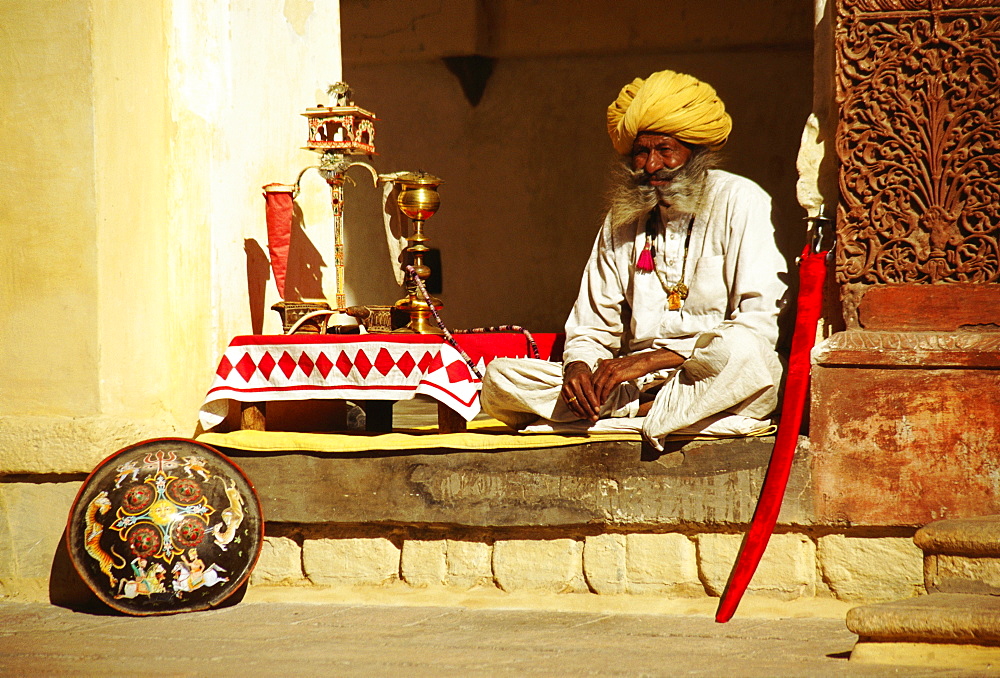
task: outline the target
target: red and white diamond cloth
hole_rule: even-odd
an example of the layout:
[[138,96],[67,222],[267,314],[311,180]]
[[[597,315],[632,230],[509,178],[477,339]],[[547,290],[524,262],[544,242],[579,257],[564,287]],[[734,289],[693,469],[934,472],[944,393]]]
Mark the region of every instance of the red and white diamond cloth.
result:
[[200,420],[204,430],[209,430],[222,422],[228,412],[228,400],[247,402],[318,399],[385,400],[408,400],[419,394],[431,396],[470,421],[480,412],[478,393],[482,384],[456,350],[436,335],[374,335],[324,335],[240,336],[233,339],[220,362],[212,385],[200,410]]

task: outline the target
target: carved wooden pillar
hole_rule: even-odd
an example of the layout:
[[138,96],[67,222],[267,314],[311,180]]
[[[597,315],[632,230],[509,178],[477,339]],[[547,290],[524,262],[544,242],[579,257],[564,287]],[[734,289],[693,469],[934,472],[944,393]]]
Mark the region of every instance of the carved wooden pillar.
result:
[[[987,309],[963,300],[969,284],[988,290],[996,306],[989,321],[1000,307],[1000,3],[986,0],[839,0],[835,42],[837,51],[837,97],[840,111],[837,143],[841,200],[838,218],[837,280],[842,284],[847,328],[865,327],[866,298],[872,289],[881,288],[866,306],[894,308],[895,315],[958,314],[976,316]],[[947,285],[927,300],[940,305],[918,303],[926,285]],[[917,318],[899,317],[899,329],[916,319],[926,329],[927,323]],[[953,329],[941,318],[940,329]]]
[[833,336],[816,349],[810,434],[814,450],[815,507],[822,522],[919,525],[936,518],[1000,512],[1000,246],[1000,0],[837,0],[835,15],[836,93],[839,116],[836,144],[839,167],[840,202],[837,218],[836,270],[847,330]]

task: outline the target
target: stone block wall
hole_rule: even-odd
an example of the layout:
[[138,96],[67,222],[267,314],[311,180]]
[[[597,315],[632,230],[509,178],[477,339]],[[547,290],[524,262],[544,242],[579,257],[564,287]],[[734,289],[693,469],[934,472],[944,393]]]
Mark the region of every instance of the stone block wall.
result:
[[81,482],[0,482],[0,598],[46,599],[54,569],[55,555],[63,538],[66,520]]
[[[270,530],[282,535],[268,536],[259,562],[250,580],[253,586],[402,586],[418,588],[440,587],[456,591],[494,588],[507,592],[618,594],[681,597],[720,596],[741,543],[741,534],[714,532],[650,532],[578,534],[571,531],[483,531],[471,535],[457,528],[454,533],[428,535],[415,528],[388,527],[380,534],[368,526],[360,532],[335,527],[344,534],[321,536],[325,529],[302,531],[273,525]],[[923,592],[923,555],[910,538],[886,536],[856,537],[838,533],[815,535],[802,532],[783,532],[773,536],[748,593],[785,600],[807,597],[829,597],[852,602],[878,602],[914,596]]]
[[[680,597],[718,597],[723,590],[757,499],[771,443],[771,439],[681,443],[659,457],[646,455],[638,443],[603,442],[553,449],[409,454],[315,455],[296,453],[262,456],[227,450],[254,480],[263,504],[267,537],[250,583],[255,586],[437,588],[451,591]],[[809,446],[800,447],[779,525],[748,591],[777,599],[828,597],[855,602],[873,602],[908,597],[922,592],[923,557],[911,538],[915,529],[904,525],[846,524],[818,521],[812,509]],[[0,598],[52,600],[74,580],[68,560],[60,568],[58,556],[65,520],[82,479],[53,475],[7,476],[0,483]]]
[[[227,450],[256,481],[268,520],[268,541],[252,581],[256,585],[332,585],[440,587],[456,590],[491,588],[509,592],[590,593],[600,595],[719,596],[723,591],[759,494],[773,440],[763,439],[678,443],[658,457],[629,442],[598,442],[559,448],[481,453],[450,450],[434,454],[307,455],[290,453],[267,457]],[[922,552],[911,542],[915,526],[818,520],[813,507],[813,458],[804,438],[796,457],[778,526],[749,591],[784,600],[822,595],[848,601],[883,601],[913,596],[923,591]]]
[[[491,589],[514,593],[526,592],[683,597],[720,596],[741,543],[742,533],[715,531],[606,531],[573,527],[523,528],[469,528],[434,526],[339,525],[331,522],[312,526],[269,523],[261,555],[251,578],[251,586],[316,587],[343,586],[435,588],[461,592]],[[816,596],[862,603],[901,599],[923,593],[923,556],[910,537],[887,532],[856,536],[845,532],[792,526],[775,535],[748,590],[751,594],[786,600]],[[56,567],[64,520],[80,483],[3,483],[0,488],[0,598],[46,601],[65,584],[70,570]],[[39,504],[64,508],[39,515],[36,509]]]

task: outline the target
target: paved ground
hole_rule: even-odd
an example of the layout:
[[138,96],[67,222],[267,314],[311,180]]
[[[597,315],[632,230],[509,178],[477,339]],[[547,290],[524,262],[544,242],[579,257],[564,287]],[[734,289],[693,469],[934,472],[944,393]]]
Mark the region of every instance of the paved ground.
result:
[[761,676],[954,676],[971,674],[948,670],[850,665],[846,658],[855,638],[839,619],[779,619],[737,618],[723,626],[704,615],[629,614],[540,610],[473,609],[456,607],[390,606],[246,601],[225,609],[161,617],[144,618],[80,613],[46,604],[0,603],[0,676],[74,675],[265,676],[490,676],[494,675]]

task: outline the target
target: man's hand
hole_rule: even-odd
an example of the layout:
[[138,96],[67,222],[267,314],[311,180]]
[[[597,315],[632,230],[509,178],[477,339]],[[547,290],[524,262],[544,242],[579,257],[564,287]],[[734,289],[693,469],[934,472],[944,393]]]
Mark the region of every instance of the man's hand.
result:
[[581,418],[596,422],[598,418],[598,412],[603,401],[598,400],[593,387],[593,380],[591,371],[588,365],[581,361],[574,361],[564,367],[564,378],[561,396],[572,412]]
[[614,359],[604,360],[599,363],[593,375],[593,388],[600,402],[604,402],[615,388],[621,384],[659,370],[679,366],[685,360],[678,354],[665,348],[660,350],[644,352]]
[[660,349],[614,359],[602,360],[593,374],[585,363],[578,361],[568,364],[564,370],[564,383],[561,395],[573,412],[585,420],[597,421],[599,409],[616,387],[623,383],[656,371],[673,368],[682,364],[685,359],[678,354],[667,349]]

